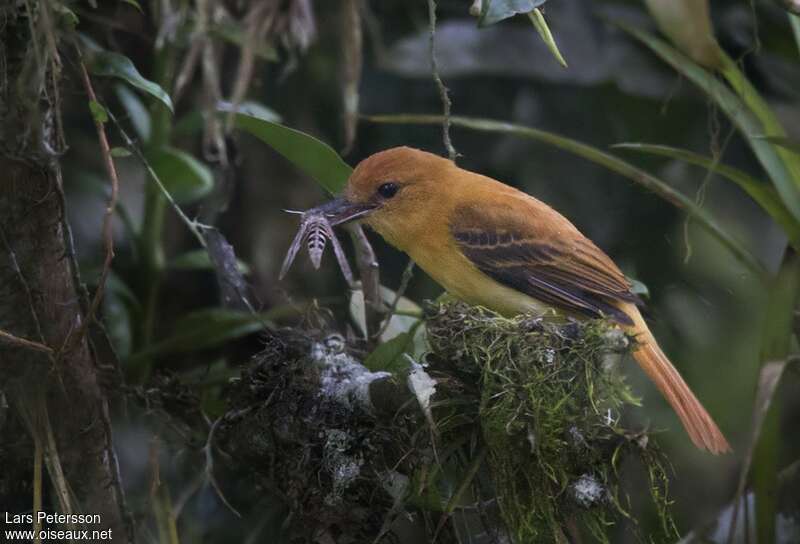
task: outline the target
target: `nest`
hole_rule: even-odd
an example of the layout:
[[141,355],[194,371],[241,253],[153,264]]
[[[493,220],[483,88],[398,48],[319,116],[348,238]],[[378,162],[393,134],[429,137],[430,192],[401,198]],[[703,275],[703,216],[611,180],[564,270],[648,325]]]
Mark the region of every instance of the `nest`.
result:
[[[616,369],[634,341],[613,325],[603,320],[564,323],[528,316],[506,319],[484,309],[459,304],[435,308],[428,320],[427,332],[432,353],[432,366],[457,379],[444,379],[440,400],[444,406],[435,412],[441,424],[444,442],[477,429],[486,452],[489,474],[502,518],[514,542],[562,542],[566,534],[587,531],[598,541],[608,542],[607,529],[618,517],[630,518],[625,498],[621,497],[618,470],[623,459],[637,458],[647,468],[652,492],[666,534],[674,529],[667,510],[666,486],[667,477],[661,455],[644,432],[628,429],[620,422],[622,408],[640,405]],[[460,399],[457,410],[446,407],[445,398]]]
[[246,465],[253,479],[282,499],[289,513],[284,525],[289,542],[394,542],[401,534],[445,542],[461,541],[468,531],[472,542],[563,542],[582,533],[607,542],[608,527],[621,518],[629,519],[627,500],[620,491],[619,468],[623,460],[639,460],[649,474],[652,494],[667,535],[673,531],[666,495],[667,478],[660,454],[643,432],[626,429],[620,422],[621,409],[638,404],[615,368],[631,347],[631,339],[605,321],[555,322],[527,315],[512,320],[461,304],[430,305],[425,320],[429,351],[425,356],[426,372],[438,382],[430,406],[420,409],[419,392],[409,388],[410,376],[418,379],[419,367],[384,372],[367,370],[339,335],[310,337],[294,334],[292,342],[275,342],[249,364],[229,391],[229,409],[220,426],[218,443],[236,460]]

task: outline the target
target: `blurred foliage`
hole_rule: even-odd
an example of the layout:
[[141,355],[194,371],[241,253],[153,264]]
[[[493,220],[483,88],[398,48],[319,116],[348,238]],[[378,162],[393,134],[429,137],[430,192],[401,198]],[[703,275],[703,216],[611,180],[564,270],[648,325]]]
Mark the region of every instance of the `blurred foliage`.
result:
[[[353,33],[340,32],[340,4],[307,0],[240,2],[144,2],[51,2],[67,32],[74,32],[100,98],[90,104],[78,91],[64,94],[63,116],[69,151],[63,158],[70,217],[85,278],[93,288],[102,258],[99,223],[108,194],[91,115],[106,122],[122,183],[115,233],[116,255],[106,288],[104,318],[128,379],[143,401],[115,432],[131,508],[142,522],[144,541],[242,541],[280,534],[289,513],[284,496],[235,477],[222,461],[214,465],[213,420],[224,412],[227,387],[237,387],[238,366],[262,348],[264,325],[316,332],[336,330],[355,340],[366,336],[364,293],[350,295],[330,261],[317,274],[303,262],[279,285],[278,270],[297,224],[283,209],[303,209],[340,190],[356,161],[378,150],[401,144],[442,151],[440,131],[409,123],[441,124],[441,98],[432,80],[426,3],[360,2],[356,20],[364,30],[364,49],[352,45]],[[796,373],[782,371],[765,398],[758,372],[770,362],[791,360],[797,349],[791,315],[797,305],[781,286],[797,280],[792,253],[800,240],[800,94],[800,22],[773,2],[697,4],[696,26],[683,28],[688,2],[476,2],[439,0],[435,57],[453,103],[453,140],[463,166],[514,184],[556,206],[619,262],[626,273],[647,285],[657,335],[732,440],[736,456],[715,460],[695,453],[681,432],[658,433],[657,439],[676,470],[669,476],[677,528],[684,534],[720,516],[720,525],[757,527],[763,539],[780,541],[788,512],[769,499],[783,468],[800,456],[800,439],[788,430],[799,412]],[[379,337],[356,342],[370,371],[407,369],[407,354],[417,361],[427,348],[419,303],[440,293],[433,283],[419,273],[405,289],[380,291],[385,307],[397,310]],[[213,225],[235,246],[255,313],[221,303],[221,270],[202,248]],[[643,499],[652,491],[647,472],[624,466],[621,490],[632,497],[627,511],[645,538],[663,533],[664,510]],[[646,412],[656,428],[677,429],[677,422],[633,369],[631,388],[644,392]],[[400,285],[405,259],[373,237],[384,285]],[[568,69],[559,64],[525,15],[540,6]],[[364,115],[350,147],[343,113],[354,103]],[[596,523],[596,535],[619,543],[634,537],[620,528]],[[343,50],[358,51],[363,70],[343,70]],[[417,494],[417,512],[437,512],[425,494]],[[223,504],[222,495],[243,515],[241,521]],[[727,540],[727,527],[715,533],[715,543]],[[454,471],[462,475],[471,469],[461,460]],[[756,476],[752,495],[747,493],[750,471]],[[751,436],[740,422],[754,420]],[[781,337],[781,350],[765,347]],[[671,42],[657,36],[656,24]],[[624,176],[637,186],[617,183]],[[349,148],[343,159],[334,149]]]

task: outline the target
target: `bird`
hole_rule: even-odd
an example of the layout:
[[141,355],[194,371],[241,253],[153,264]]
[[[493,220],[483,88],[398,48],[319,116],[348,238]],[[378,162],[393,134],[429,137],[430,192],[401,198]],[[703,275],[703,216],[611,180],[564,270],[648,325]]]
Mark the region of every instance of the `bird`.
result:
[[412,147],[395,147],[374,154],[361,161],[350,175],[341,196],[319,207],[333,226],[355,221],[366,225],[408,256],[451,295],[469,304],[483,306],[504,316],[548,312],[579,319],[606,318],[636,338],[633,357],[676,413],[693,444],[715,455],[732,451],[727,439],[660,347],[640,312],[641,301],[632,291],[630,282],[612,260],[558,211],[530,195],[490,177],[463,169],[450,160]]

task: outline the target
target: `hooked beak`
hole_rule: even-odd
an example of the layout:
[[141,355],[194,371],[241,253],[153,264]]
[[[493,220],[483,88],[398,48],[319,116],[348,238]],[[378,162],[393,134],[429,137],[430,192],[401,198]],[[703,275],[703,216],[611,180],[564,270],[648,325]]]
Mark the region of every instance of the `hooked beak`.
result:
[[306,213],[311,212],[321,213],[325,215],[331,226],[341,225],[355,220],[365,216],[375,210],[376,205],[372,204],[367,204],[353,203],[342,197],[340,197],[307,211]]

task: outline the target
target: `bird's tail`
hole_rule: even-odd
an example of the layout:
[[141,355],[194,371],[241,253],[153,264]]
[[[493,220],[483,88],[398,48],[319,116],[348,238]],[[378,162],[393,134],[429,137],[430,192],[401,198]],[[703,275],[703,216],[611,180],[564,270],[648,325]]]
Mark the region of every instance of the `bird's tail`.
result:
[[637,308],[631,305],[624,310],[634,319],[635,326],[632,330],[637,336],[638,346],[633,355],[636,361],[657,387],[675,411],[692,441],[698,448],[717,454],[729,452],[731,449],[726,439],[711,417],[658,345]]

